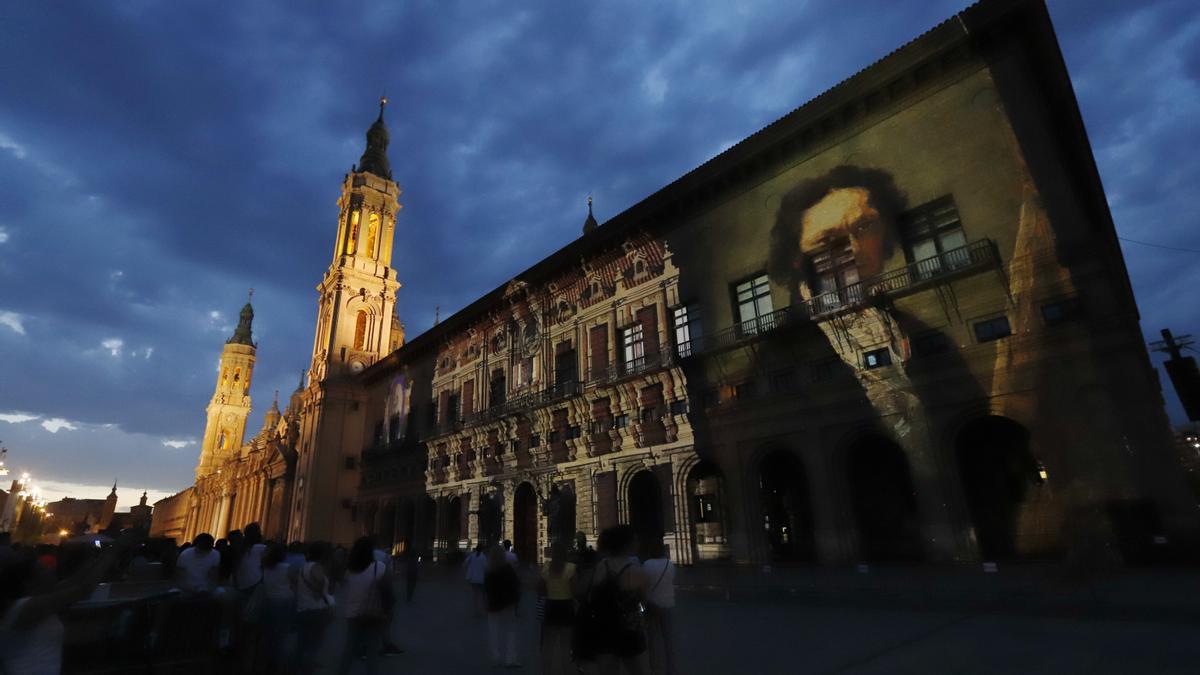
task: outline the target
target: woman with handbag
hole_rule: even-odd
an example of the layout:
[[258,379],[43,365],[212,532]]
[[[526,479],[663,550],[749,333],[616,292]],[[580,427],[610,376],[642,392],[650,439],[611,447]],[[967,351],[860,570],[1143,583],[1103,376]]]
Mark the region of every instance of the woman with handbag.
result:
[[301,567],[298,577],[296,599],[296,620],[298,645],[292,670],[299,673],[311,673],[316,670],[318,654],[335,605],[334,599],[330,592],[329,576],[327,570],[331,560],[332,549],[327,542],[315,542],[308,545],[305,555],[306,562]]
[[355,541],[348,558],[346,574],[343,581],[342,603],[347,621],[346,642],[343,651],[339,673],[349,673],[357,660],[364,660],[367,674],[376,674],[381,651],[395,598],[391,577],[386,565],[375,560],[373,541],[368,535]]

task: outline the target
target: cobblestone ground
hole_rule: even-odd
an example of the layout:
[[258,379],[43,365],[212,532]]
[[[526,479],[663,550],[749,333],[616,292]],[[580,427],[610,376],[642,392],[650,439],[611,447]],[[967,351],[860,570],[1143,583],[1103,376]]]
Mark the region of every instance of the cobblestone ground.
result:
[[[728,602],[721,599],[681,595],[676,613],[680,675],[718,674],[867,673],[1056,673],[1200,673],[1200,614],[1193,621],[1111,620],[1025,616],[1018,613],[933,612],[806,605],[790,601]],[[413,603],[400,603],[391,634],[406,653],[382,659],[382,673],[446,674],[500,672],[539,673],[532,594],[527,593],[521,624],[521,669],[494,671],[487,659],[485,619],[471,615],[466,586],[455,580],[423,578]],[[332,673],[344,627],[335,623],[322,650],[322,673]]]

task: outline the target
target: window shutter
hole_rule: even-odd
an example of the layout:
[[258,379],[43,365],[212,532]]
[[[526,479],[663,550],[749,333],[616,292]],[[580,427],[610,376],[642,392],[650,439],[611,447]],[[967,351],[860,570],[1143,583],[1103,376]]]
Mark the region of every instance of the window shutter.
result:
[[608,349],[608,328],[606,323],[591,328],[589,335],[589,364],[591,372],[588,377],[593,377],[606,371],[609,362]]
[[597,517],[598,526],[600,530],[606,529],[618,525],[616,471],[608,471],[595,474],[596,485]]
[[659,341],[656,306],[651,305],[638,310],[637,315],[637,321],[642,325],[643,333],[644,353],[648,360],[657,358],[659,347]]

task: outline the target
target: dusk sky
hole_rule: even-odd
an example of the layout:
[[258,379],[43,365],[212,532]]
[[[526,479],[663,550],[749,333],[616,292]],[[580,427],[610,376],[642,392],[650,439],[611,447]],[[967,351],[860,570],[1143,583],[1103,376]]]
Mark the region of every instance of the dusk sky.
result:
[[[248,437],[257,431],[276,388],[285,399],[309,363],[318,282],[331,260],[340,182],[360,154],[381,93],[387,92],[393,175],[403,191],[393,261],[403,285],[397,306],[410,338],[431,327],[437,306],[444,318],[578,236],[591,193],[601,223],[963,8],[958,1],[558,2],[205,3],[155,2],[4,2],[0,17],[0,433],[13,469],[30,471],[48,495],[103,496],[117,477],[124,509],[146,488],[152,499],[191,485],[219,353],[252,286],[258,353]],[[1121,238],[1183,250],[1122,242],[1148,340],[1164,327],[1200,335],[1200,201],[1200,7],[1195,1],[1051,0],[1050,8]],[[1164,374],[1164,392],[1173,421],[1185,418]]]

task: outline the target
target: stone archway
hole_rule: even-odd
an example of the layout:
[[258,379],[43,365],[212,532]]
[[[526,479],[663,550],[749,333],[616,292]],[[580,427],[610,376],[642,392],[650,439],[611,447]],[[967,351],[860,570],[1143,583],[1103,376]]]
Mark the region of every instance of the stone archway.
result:
[[1020,558],[1020,518],[1023,506],[1042,482],[1038,463],[1029,449],[1029,432],[1019,423],[1004,417],[990,415],[968,422],[955,437],[955,451],[964,493],[981,557],[990,561]]
[[[715,464],[706,460],[695,464],[688,472],[685,484],[686,505],[692,561],[716,560],[728,556],[728,536],[725,515],[725,494],[723,474]],[[679,559],[683,558],[684,551],[680,551]]]
[[815,559],[814,523],[807,475],[803,463],[792,453],[783,449],[776,449],[765,455],[759,464],[759,482],[762,505],[762,526],[769,556],[773,561],[810,562]]
[[639,554],[644,556],[648,551],[649,544],[654,541],[662,542],[665,531],[665,522],[663,508],[662,490],[658,480],[650,470],[642,470],[634,474],[628,483],[627,496],[629,523],[637,533],[639,545]]
[[538,503],[537,496],[532,486],[528,483],[523,483],[514,491],[513,514],[513,541],[514,551],[521,563],[528,565],[537,564],[538,536]]
[[478,542],[484,545],[485,550],[500,542],[502,538],[502,513],[496,498],[489,495],[482,495],[479,502],[478,517]]
[[922,556],[921,538],[916,496],[907,459],[902,449],[894,442],[882,436],[872,434],[860,438],[850,446],[847,457],[847,469],[851,500],[858,529],[861,556],[864,560],[876,562],[918,561]]

